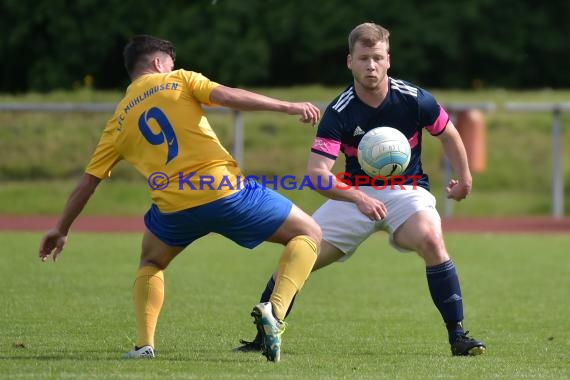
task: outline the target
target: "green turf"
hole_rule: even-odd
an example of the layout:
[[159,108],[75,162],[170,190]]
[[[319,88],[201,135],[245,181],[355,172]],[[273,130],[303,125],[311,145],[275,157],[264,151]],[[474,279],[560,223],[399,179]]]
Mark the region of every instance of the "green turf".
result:
[[570,342],[568,290],[570,286],[570,269],[567,249],[570,237],[559,235],[447,235],[447,241],[462,280],[467,329],[488,344],[488,353],[480,358],[451,357],[443,326],[428,294],[422,261],[413,254],[402,255],[389,248],[383,235],[375,236],[365,243],[355,257],[343,264],[336,264],[314,274],[304,288],[288,321],[290,325],[284,337],[282,362],[275,366],[257,354],[237,354],[230,351],[241,338],[251,338],[254,332],[249,313],[277,260],[280,250],[277,245],[265,244],[252,252],[214,235],[202,239],[176,259],[166,273],[167,296],[157,331],[157,359],[152,361],[125,361],[118,358],[132,346],[135,332],[131,288],[138,257],[139,238],[138,234],[71,234],[66,251],[57,263],[41,263],[36,256],[40,235],[36,233],[5,233],[0,233],[1,303],[0,377],[11,379],[268,379],[396,379],[449,378],[458,379],[567,378],[570,373]]

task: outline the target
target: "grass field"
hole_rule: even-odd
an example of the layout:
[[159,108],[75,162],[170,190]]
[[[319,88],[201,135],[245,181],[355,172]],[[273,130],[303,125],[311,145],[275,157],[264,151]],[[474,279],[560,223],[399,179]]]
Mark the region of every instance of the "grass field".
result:
[[570,304],[567,300],[570,283],[567,248],[570,244],[570,237],[561,235],[447,235],[447,243],[458,268],[464,297],[467,329],[488,344],[487,355],[471,358],[451,357],[442,322],[428,294],[422,261],[413,254],[403,256],[389,248],[383,235],[374,236],[363,244],[357,255],[346,263],[334,265],[312,275],[297,301],[285,335],[282,362],[275,366],[257,354],[239,354],[230,352],[240,338],[251,338],[254,332],[249,313],[277,260],[280,250],[278,246],[266,244],[251,252],[215,235],[202,239],[176,259],[166,273],[167,296],[157,331],[157,359],[152,361],[123,361],[119,357],[132,346],[135,333],[131,289],[138,258],[139,236],[134,234],[72,234],[59,262],[42,263],[36,258],[40,235],[36,233],[0,233],[0,266],[3,270],[0,286],[3,290],[0,332],[0,377],[10,379],[306,379],[411,379],[434,378],[473,379],[558,379],[570,377]]

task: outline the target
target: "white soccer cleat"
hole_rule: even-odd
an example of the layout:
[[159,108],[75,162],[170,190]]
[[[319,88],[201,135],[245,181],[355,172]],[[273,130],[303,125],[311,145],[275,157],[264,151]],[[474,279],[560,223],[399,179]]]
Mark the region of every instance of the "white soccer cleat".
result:
[[251,314],[254,318],[254,322],[257,326],[262,335],[262,352],[264,356],[266,356],[268,361],[276,362],[280,362],[281,340],[281,336],[285,330],[286,326],[285,322],[279,320],[273,316],[271,303],[267,302],[255,305]]
[[138,349],[136,347],[130,351],[125,354],[124,354],[123,358],[126,359],[150,359],[155,357],[154,351],[151,345],[145,345]]

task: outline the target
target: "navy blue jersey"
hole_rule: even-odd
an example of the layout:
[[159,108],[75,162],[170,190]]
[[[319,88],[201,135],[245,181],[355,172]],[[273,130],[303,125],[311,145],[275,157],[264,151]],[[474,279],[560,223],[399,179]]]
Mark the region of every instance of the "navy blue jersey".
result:
[[[319,125],[316,137],[312,146],[311,151],[335,160],[341,151],[345,154],[346,160],[345,176],[343,181],[355,185],[354,178],[368,175],[362,171],[357,159],[357,150],[359,142],[365,133],[377,127],[386,126],[398,129],[407,137],[411,147],[411,156],[409,165],[402,175],[406,178],[404,184],[408,185],[415,184],[429,190],[429,183],[428,176],[423,172],[421,160],[421,151],[422,131],[423,127],[432,135],[436,136],[443,132],[449,120],[448,114],[437,102],[431,93],[408,82],[389,77],[389,89],[386,97],[379,107],[374,108],[362,102],[357,96],[353,86],[349,87],[330,103],[325,112]],[[383,186],[385,182],[378,178],[373,185]]]

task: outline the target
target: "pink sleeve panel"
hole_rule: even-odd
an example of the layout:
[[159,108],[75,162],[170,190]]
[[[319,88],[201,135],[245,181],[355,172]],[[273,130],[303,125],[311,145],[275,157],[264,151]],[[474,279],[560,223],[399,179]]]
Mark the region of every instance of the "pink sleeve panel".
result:
[[329,156],[339,157],[338,156],[340,149],[340,142],[336,140],[320,137],[316,137],[312,145],[311,150],[319,152]]
[[432,125],[428,125],[425,127],[428,132],[432,135],[436,136],[442,133],[446,126],[449,120],[449,116],[443,107],[442,108],[440,104],[440,111],[439,115],[435,121]]

